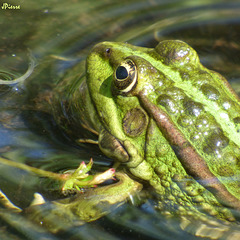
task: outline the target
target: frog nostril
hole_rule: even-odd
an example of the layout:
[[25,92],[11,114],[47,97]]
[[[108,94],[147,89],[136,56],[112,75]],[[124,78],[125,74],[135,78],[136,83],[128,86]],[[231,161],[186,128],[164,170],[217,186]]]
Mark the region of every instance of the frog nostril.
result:
[[106,53],[110,53],[111,51],[110,47],[109,49],[108,47],[106,50]]
[[112,49],[110,48],[106,48],[105,51],[105,55],[106,57],[110,57],[112,52]]

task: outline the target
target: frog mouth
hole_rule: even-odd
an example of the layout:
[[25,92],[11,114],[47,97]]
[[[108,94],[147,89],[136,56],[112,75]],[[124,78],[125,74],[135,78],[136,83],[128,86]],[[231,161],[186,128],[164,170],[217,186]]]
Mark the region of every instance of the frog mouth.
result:
[[199,154],[191,144],[184,136],[184,135],[172,121],[168,115],[168,114],[148,100],[148,99],[142,92],[138,92],[138,96],[140,103],[143,107],[148,113],[155,121],[158,127],[170,144],[173,150],[188,174],[192,176],[196,180],[204,187],[214,194],[214,195],[222,204],[232,208],[240,210],[240,201],[228,191],[226,187],[219,180],[210,170],[205,161]]

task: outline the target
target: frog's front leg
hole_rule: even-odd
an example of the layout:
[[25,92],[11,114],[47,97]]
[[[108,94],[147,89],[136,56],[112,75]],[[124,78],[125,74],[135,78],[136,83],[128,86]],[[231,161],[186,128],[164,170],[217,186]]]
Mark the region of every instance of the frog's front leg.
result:
[[58,232],[59,230],[63,230],[73,226],[79,225],[96,220],[105,215],[109,213],[121,205],[134,195],[139,192],[142,188],[141,184],[129,178],[127,174],[118,172],[116,175],[118,182],[104,186],[95,188],[88,189],[83,193],[79,193],[72,197],[60,200],[45,203],[45,204],[31,206],[23,211],[26,216],[30,219],[47,228],[52,232]]
[[[141,191],[143,185],[131,179],[127,174],[119,172],[115,173],[115,169],[111,168],[102,173],[99,173],[92,175],[88,173],[93,165],[93,161],[92,160],[86,165],[83,161],[76,170],[69,170],[62,174],[54,173],[28,166],[21,163],[17,163],[1,158],[0,161],[5,164],[22,169],[46,178],[51,179],[62,193],[64,195],[74,192],[75,195],[64,199],[53,201],[47,201],[46,203],[40,194],[34,194],[43,199],[36,201],[29,207],[23,211],[12,203],[5,194],[0,191],[0,203],[4,208],[17,213],[22,212],[22,214],[37,223],[44,226],[52,232],[56,232],[61,229],[66,229],[75,225],[82,225],[83,223],[93,221],[109,213],[128,200],[129,197],[132,201],[132,196]],[[98,185],[108,180],[114,179],[114,175],[117,179],[117,182],[102,186]]]

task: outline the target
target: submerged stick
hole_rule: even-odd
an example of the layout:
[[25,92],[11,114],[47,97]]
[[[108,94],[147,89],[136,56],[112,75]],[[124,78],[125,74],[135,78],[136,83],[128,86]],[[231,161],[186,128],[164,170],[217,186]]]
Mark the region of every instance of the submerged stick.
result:
[[0,163],[13,167],[21,169],[31,173],[34,173],[40,176],[45,177],[52,178],[58,180],[63,180],[63,178],[61,174],[59,174],[44,170],[33,167],[30,166],[25,164],[13,161],[0,157]]

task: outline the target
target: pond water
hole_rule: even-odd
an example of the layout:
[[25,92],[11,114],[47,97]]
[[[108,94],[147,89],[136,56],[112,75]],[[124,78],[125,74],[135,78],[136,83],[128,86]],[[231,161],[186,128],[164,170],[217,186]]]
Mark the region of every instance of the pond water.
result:
[[[127,42],[138,46],[153,47],[161,40],[168,39],[177,39],[185,41],[197,51],[203,64],[209,68],[217,71],[226,77],[238,92],[240,88],[240,1],[218,0],[150,0],[146,1],[136,0],[120,1],[108,0],[89,1],[85,0],[53,1],[40,0],[36,1],[25,0],[5,1],[10,6],[20,6],[20,9],[4,9],[4,5],[0,6],[0,22],[1,26],[0,49],[0,70],[15,75],[20,75],[27,71],[29,60],[29,53],[35,57],[36,65],[34,72],[26,81],[35,88],[47,86],[49,82],[60,78],[65,71],[77,62],[84,60],[91,47],[102,41],[114,41]],[[27,101],[34,94],[34,90],[20,85],[10,87],[0,85],[0,152],[2,157],[18,162],[53,171],[76,168],[82,160],[88,162],[91,156],[100,170],[111,166],[112,161],[103,156],[96,148],[89,145],[78,147],[72,144],[56,126],[50,117],[46,114],[29,108]],[[0,235],[5,239],[174,239],[196,239],[187,233],[182,231],[173,218],[170,223],[160,214],[156,213],[149,200],[140,207],[126,204],[109,215],[95,222],[77,228],[73,227],[64,233],[56,235],[38,228],[30,221],[19,215],[8,216],[0,214]],[[29,206],[35,192],[41,191],[41,179],[24,171],[0,164],[0,189],[18,206],[22,208]],[[51,63],[54,58],[58,60]],[[4,75],[0,73],[2,79]]]

